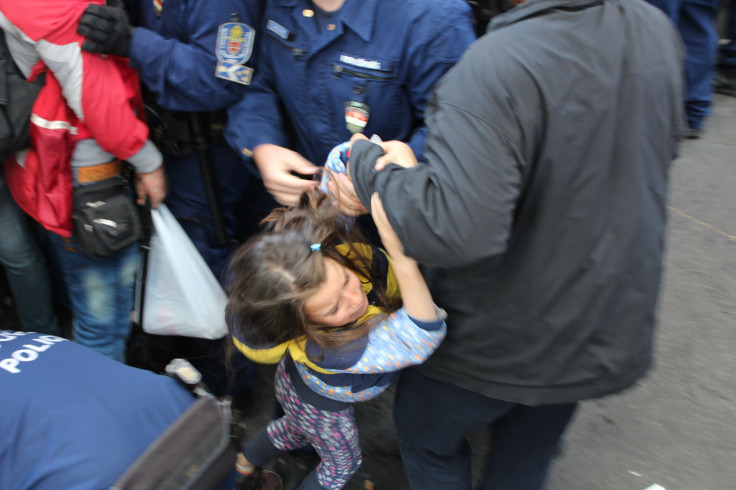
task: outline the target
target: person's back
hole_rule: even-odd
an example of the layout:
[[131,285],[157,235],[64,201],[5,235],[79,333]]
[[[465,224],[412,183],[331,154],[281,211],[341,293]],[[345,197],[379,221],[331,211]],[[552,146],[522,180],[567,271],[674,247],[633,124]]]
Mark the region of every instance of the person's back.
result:
[[130,367],[111,360],[85,347],[55,336],[16,332],[0,331],[0,430],[3,436],[0,446],[0,488],[18,490],[32,488],[37,490],[82,489],[98,490],[109,487],[164,430],[193,403],[193,397],[173,379]]
[[[466,177],[484,182],[489,181],[483,173],[498,170],[499,158],[511,157],[515,165],[503,164],[500,180],[508,185],[490,184],[479,193],[472,190],[464,198],[467,209],[486,209],[489,201],[505,210],[515,205],[513,227],[508,213],[464,215],[474,236],[449,232],[431,244],[415,239],[406,244],[407,252],[424,264],[440,266],[427,276],[434,295],[448,311],[451,327],[446,341],[421,371],[491,396],[531,403],[585,398],[623,389],[643,374],[649,364],[654,308],[658,289],[663,242],[667,173],[681,128],[678,42],[664,15],[640,1],[553,1],[560,10],[548,10],[550,3],[530,2],[493,21],[491,31],[467,52],[466,59],[439,83],[429,115],[428,161],[449,159],[442,152],[459,150],[454,136],[469,129],[460,122],[452,128],[444,127],[442,136],[457,146],[436,145],[433,118],[453,104],[483,121],[483,150],[468,157],[469,165],[478,165]],[[463,339],[478,332],[490,332],[470,344]],[[471,100],[466,94],[484,94],[485,100]],[[514,117],[500,117],[512,106]],[[444,173],[453,169],[433,167],[433,172]],[[463,364],[453,361],[461,349]],[[473,189],[459,181],[459,188]]]

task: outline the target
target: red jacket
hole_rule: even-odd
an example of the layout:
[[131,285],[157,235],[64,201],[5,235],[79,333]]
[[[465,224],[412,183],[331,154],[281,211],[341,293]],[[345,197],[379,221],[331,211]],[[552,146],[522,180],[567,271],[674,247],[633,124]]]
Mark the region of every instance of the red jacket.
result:
[[129,67],[128,59],[90,54],[80,49],[84,38],[76,33],[77,24],[85,9],[91,3],[103,4],[104,0],[0,0],[0,25],[5,32],[10,50],[22,70],[31,80],[45,70],[47,80],[32,110],[30,134],[32,147],[26,152],[20,152],[5,162],[5,176],[11,193],[22,209],[49,230],[65,236],[71,236],[72,180],[70,162],[76,141],[92,137],[102,149],[123,160],[128,159],[142,148],[148,137],[147,125],[136,115],[143,114],[138,75]]

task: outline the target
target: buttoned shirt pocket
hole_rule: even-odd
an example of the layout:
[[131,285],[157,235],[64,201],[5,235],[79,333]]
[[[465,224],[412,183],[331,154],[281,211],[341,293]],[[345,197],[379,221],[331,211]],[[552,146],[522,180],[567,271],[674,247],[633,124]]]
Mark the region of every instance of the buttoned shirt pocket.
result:
[[412,118],[412,111],[407,97],[402,87],[398,61],[342,52],[335,54],[330,67],[334,79],[332,96],[338,100],[334,101],[344,105],[346,114],[346,124],[350,125],[350,110],[359,110],[366,119],[366,125],[362,132],[370,133],[374,132],[385,138],[393,139],[399,137],[400,128],[405,127]]

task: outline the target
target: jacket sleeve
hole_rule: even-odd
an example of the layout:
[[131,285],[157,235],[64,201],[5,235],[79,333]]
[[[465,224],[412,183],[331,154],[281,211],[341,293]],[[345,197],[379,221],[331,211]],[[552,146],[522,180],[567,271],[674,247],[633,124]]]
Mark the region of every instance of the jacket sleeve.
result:
[[[439,267],[461,267],[499,254],[506,250],[516,203],[520,196],[525,160],[519,148],[520,131],[516,122],[505,114],[513,114],[513,108],[502,106],[513,102],[503,96],[502,89],[493,99],[486,88],[488,82],[477,70],[494,70],[468,57],[467,56],[441,80],[433,95],[427,121],[429,130],[425,154],[426,163],[408,169],[391,164],[378,173],[373,169],[375,161],[382,153],[380,147],[366,141],[357,141],[352,147],[349,171],[361,201],[369,207],[371,193],[378,192],[384,204],[389,220],[399,236],[407,254],[422,264]],[[487,114],[495,114],[492,122]]]
[[250,158],[255,147],[261,144],[272,144],[288,148],[288,140],[285,123],[282,112],[280,98],[274,86],[273,68],[269,61],[269,56],[265,51],[269,43],[261,42],[261,49],[265,50],[259,57],[259,65],[252,84],[242,98],[228,110],[228,121],[225,133],[228,143],[243,157]]
[[[64,28],[50,31],[35,43],[36,50],[41,59],[59,82],[65,100],[79,120],[83,122],[90,134],[104,150],[126,161],[143,149],[148,137],[148,129],[145,123],[136,116],[132,103],[138,96],[135,90],[138,86],[137,77],[125,60],[112,56],[104,56],[87,53],[79,48],[84,38],[75,33],[76,23],[63,22]],[[145,165],[147,171],[152,170],[161,163],[160,158]],[[78,9],[74,16],[77,21],[84,9]],[[150,152],[151,157],[158,158],[157,152]]]
[[418,322],[409,316],[405,309],[401,308],[388,316],[378,325],[372,329],[366,339],[358,339],[357,343],[361,344],[354,354],[351,348],[345,350],[353,355],[327,352],[324,359],[316,364],[330,373],[348,373],[353,374],[386,373],[398,371],[409,366],[423,363],[436,349],[445,337],[446,327],[444,320],[444,312],[439,312],[440,319],[433,322]]
[[[227,23],[235,7],[226,0],[188,2],[190,10],[177,21],[185,22],[188,39],[184,42],[143,27],[137,27],[131,40],[130,53],[132,66],[140,71],[141,80],[148,89],[155,93],[158,104],[165,109],[179,111],[210,111],[226,108],[239,99],[247,87],[243,84],[216,77],[218,31],[221,24]],[[239,21],[256,29],[260,13],[259,2],[241,2],[250,11],[239,16]],[[246,64],[253,68],[255,60],[252,55]]]
[[415,119],[423,122],[412,133],[408,142],[420,162],[424,160],[424,149],[427,131],[423,121],[428,99],[433,86],[461,57],[465,51],[476,38],[472,22],[472,12],[466,1],[444,1],[431,3],[431,8],[417,19],[412,37],[413,42],[407,62],[406,69],[408,74],[406,90],[414,112]]

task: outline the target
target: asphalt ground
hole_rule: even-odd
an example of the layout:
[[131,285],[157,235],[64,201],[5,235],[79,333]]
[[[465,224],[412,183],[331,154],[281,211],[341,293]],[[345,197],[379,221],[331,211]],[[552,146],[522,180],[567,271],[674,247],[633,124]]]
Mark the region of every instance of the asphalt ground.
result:
[[[583,402],[552,469],[546,490],[723,490],[736,488],[736,191],[736,98],[717,95],[702,138],[684,141],[672,169],[667,242],[654,367],[645,379],[627,392],[606,398]],[[347,490],[404,490],[409,488],[403,473],[392,421],[393,390],[389,390],[374,401],[355,405],[363,453],[363,465],[347,486]],[[249,429],[255,431],[273,417],[275,408],[272,390],[273,368],[260,367],[257,385],[244,413]],[[284,478],[286,490],[295,489],[308,470],[303,461],[309,456],[287,456],[272,465]],[[488,444],[487,430],[468,435],[474,452],[473,469],[477,479]],[[12,305],[0,303],[0,328],[18,328]]]

